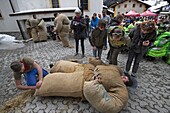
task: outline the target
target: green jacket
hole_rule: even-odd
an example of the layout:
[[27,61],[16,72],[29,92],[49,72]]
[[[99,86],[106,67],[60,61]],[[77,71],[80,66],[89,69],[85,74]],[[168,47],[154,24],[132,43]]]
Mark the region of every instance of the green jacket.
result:
[[91,40],[90,38],[91,45],[97,47],[95,48],[99,48],[102,49],[107,40],[107,31],[105,30],[102,31],[98,28],[96,28],[92,33]]
[[129,46],[130,44],[130,38],[128,37],[122,36],[121,40],[119,41],[117,41],[113,40],[113,39],[110,33],[113,29],[117,28],[117,27],[122,29],[124,31],[122,26],[111,26],[110,28],[109,26],[108,32],[108,36],[109,44],[111,47],[118,48],[126,46]]

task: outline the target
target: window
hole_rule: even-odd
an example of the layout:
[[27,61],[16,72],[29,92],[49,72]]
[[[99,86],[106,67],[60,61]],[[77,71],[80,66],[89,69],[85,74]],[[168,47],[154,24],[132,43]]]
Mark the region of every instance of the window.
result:
[[135,8],[135,4],[134,3],[132,7]]
[[3,18],[0,10],[0,19],[4,19]]
[[127,6],[127,4],[125,4],[124,7],[125,9]]
[[142,7],[142,5],[141,3],[139,7]]
[[120,5],[118,5],[118,8],[120,8]]
[[59,8],[59,1],[57,0],[52,0],[52,7],[55,8]]
[[80,0],[82,8],[85,10],[88,10],[88,0]]

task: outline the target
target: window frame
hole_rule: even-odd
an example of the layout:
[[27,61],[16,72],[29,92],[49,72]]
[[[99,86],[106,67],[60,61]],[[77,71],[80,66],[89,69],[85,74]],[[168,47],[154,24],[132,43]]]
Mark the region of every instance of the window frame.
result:
[[142,4],[140,4],[139,7],[142,7]]
[[[80,6],[84,5],[83,6],[83,10],[89,10],[89,0],[84,0],[80,0]],[[86,3],[84,2],[86,1]],[[82,2],[83,2],[83,3],[82,4]],[[85,8],[85,6],[86,6],[86,7]]]
[[[52,6],[52,8],[60,8],[59,0],[51,0]],[[55,6],[55,3],[59,3],[57,4]]]
[[124,4],[124,8],[127,8],[127,4]]
[[3,19],[3,16],[1,10],[0,11],[0,19]]

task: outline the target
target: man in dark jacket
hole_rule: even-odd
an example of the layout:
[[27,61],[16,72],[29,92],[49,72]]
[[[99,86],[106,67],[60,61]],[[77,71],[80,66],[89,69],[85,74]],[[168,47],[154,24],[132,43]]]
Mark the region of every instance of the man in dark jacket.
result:
[[[98,24],[98,28],[94,29],[94,31],[92,33],[91,40],[90,41],[93,48],[93,57],[99,57],[97,58],[101,59],[102,51],[102,49],[105,43],[106,43],[107,37],[107,32],[105,28],[106,27],[106,23],[105,20],[101,19],[102,20],[99,20]],[[98,52],[98,56],[97,54]]]
[[137,87],[136,75],[139,65],[140,62],[143,56],[147,51],[148,48],[151,44],[152,43],[156,40],[156,36],[155,23],[153,21],[149,21],[147,22],[143,22],[135,28],[130,32],[129,37],[131,38],[131,42],[129,51],[128,58],[126,65],[126,67],[125,72],[124,70],[125,75],[129,76],[129,73],[133,59],[134,59],[134,62],[131,75],[131,79],[132,79],[134,83],[134,87]]
[[76,52],[75,56],[79,55],[78,54],[79,44],[79,40],[81,40],[82,55],[83,58],[84,56],[85,51],[84,46],[84,40],[86,37],[86,24],[85,20],[81,15],[81,10],[80,9],[76,9],[75,12],[76,16],[74,18],[71,23],[71,29],[75,30],[74,31],[74,35],[76,46]]

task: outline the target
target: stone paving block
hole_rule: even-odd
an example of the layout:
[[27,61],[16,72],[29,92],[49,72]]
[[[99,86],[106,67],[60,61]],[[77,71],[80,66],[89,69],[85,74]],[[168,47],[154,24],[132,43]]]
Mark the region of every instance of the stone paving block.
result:
[[137,110],[141,113],[149,113],[149,112],[146,108],[142,108],[139,106],[137,106]]
[[141,108],[142,107],[148,106],[148,103],[144,101],[140,101],[142,102],[139,102]]
[[44,113],[44,110],[38,110],[38,112],[36,113]]
[[65,110],[69,108],[69,106],[68,105],[64,105],[62,102],[58,102],[57,104],[58,108],[57,109],[61,110]]
[[24,112],[28,112],[28,109],[30,112],[30,110],[34,111],[32,110],[37,106],[34,104],[30,104],[29,106],[25,106],[25,108],[21,110]]
[[56,113],[56,111],[54,110],[50,110],[50,112],[48,113]]
[[91,113],[95,113],[95,108],[91,107],[90,106],[89,111]]
[[156,109],[149,108],[147,105],[146,107],[150,113],[158,113],[160,112]]
[[46,104],[42,104],[41,102],[36,102],[36,107],[34,108],[34,112],[38,112],[39,109],[44,110],[48,107],[47,106]]
[[78,105],[81,106],[79,110],[85,110],[90,108],[88,107],[90,107],[88,103],[84,104],[86,103],[79,102]]
[[163,113],[169,113],[170,111],[169,109],[162,108],[158,110],[160,111],[158,112]]

